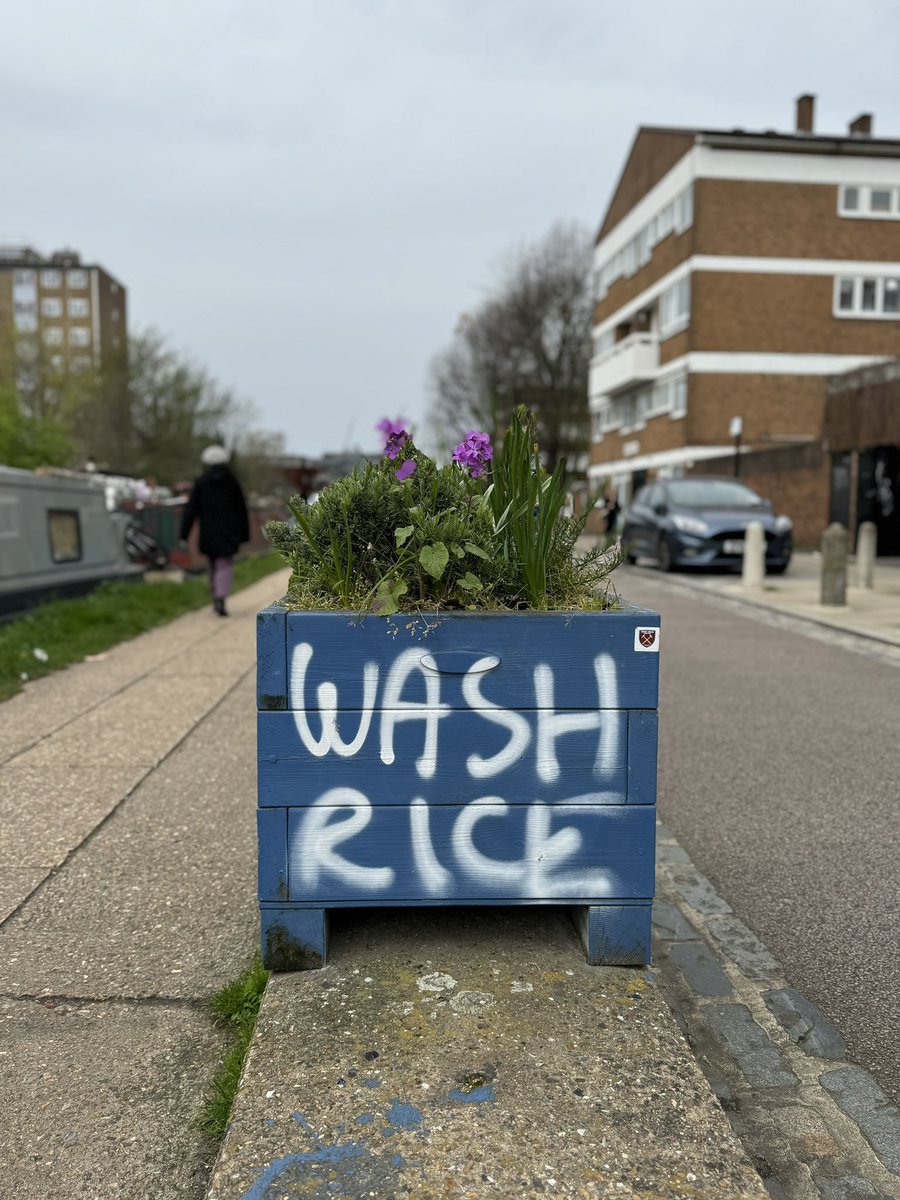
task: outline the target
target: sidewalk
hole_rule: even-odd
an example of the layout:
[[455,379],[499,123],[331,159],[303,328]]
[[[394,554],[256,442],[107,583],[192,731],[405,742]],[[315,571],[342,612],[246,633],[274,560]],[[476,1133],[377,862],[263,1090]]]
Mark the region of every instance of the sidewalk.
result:
[[248,965],[256,944],[254,679],[256,611],[283,592],[287,575],[281,572],[233,596],[228,620],[198,611],[113,649],[99,661],[81,664],[28,685],[24,692],[0,706],[0,807],[4,832],[0,861],[0,1021],[0,1194],[17,1200],[202,1197],[216,1149],[194,1126],[205,1090],[223,1052],[224,1038],[210,1018],[207,999]]

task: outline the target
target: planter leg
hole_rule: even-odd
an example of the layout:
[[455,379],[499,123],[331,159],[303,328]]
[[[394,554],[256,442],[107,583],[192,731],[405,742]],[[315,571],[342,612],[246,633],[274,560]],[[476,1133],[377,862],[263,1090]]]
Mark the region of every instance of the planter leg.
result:
[[573,920],[584,947],[588,962],[593,965],[630,966],[642,966],[650,963],[651,905],[649,901],[645,904],[617,904],[580,906],[572,909]]
[[274,971],[295,971],[322,968],[326,963],[328,926],[326,910],[274,906],[261,908],[261,948],[264,968]]

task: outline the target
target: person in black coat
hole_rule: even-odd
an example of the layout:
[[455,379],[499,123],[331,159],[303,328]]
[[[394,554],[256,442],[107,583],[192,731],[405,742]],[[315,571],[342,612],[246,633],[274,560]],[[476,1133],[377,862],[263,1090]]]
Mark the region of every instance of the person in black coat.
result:
[[199,522],[199,549],[209,560],[210,581],[214,610],[221,616],[227,616],[225,601],[230,591],[233,578],[233,561],[240,544],[250,540],[249,522],[246,502],[240,484],[228,465],[229,453],[223,446],[211,445],[202,452],[201,462],[207,468],[195,482],[182,518],[180,537],[185,543],[195,521]]

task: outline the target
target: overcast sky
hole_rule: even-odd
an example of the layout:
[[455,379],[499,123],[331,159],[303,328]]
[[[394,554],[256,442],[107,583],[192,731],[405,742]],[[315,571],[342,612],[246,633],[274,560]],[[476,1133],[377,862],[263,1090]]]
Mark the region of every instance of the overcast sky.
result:
[[7,0],[0,24],[0,241],[23,240],[45,252],[68,244],[102,265],[128,287],[131,329],[153,325],[259,408],[261,425],[284,431],[292,451],[306,454],[376,443],[371,428],[385,414],[424,419],[428,359],[450,340],[459,313],[477,305],[504,250],[542,235],[560,217],[597,227],[637,125],[642,123],[790,129],[797,94],[818,93],[817,130],[840,131],[861,111],[875,112],[875,133],[900,135],[896,61],[900,21],[898,0],[694,0],[645,0],[628,6],[603,0],[173,0],[33,0],[27,5]]

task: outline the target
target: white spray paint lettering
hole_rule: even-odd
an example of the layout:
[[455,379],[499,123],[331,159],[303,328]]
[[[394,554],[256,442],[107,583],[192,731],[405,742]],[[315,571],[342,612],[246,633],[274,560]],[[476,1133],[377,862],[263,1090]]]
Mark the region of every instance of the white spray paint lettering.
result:
[[[584,815],[578,804],[596,804],[598,796],[571,797],[566,803],[549,805],[537,799],[525,806],[523,852],[520,860],[495,859],[475,846],[476,828],[486,818],[507,820],[521,815],[498,795],[475,798],[462,808],[453,825],[450,844],[457,868],[469,879],[488,886],[500,883],[526,897],[609,895],[612,879],[608,871],[565,871],[565,867],[582,846],[582,833],[572,824],[551,833],[552,817]],[[364,866],[337,852],[337,847],[365,831],[375,811],[366,795],[355,788],[339,787],[327,790],[306,811],[295,832],[298,853],[291,856],[303,892],[314,895],[324,877],[369,894],[389,891],[397,875],[390,866]],[[440,698],[440,674],[423,666],[421,652],[413,647],[397,656],[385,678],[380,708],[380,761],[389,767],[395,761],[394,740],[396,724],[415,720],[424,723],[423,749],[415,765],[420,779],[432,779],[437,771],[440,721],[452,711]],[[594,773],[599,780],[615,769],[620,752],[617,721],[604,721],[602,711],[556,713],[553,671],[541,663],[534,668],[536,776],[542,784],[555,784],[561,773],[556,742],[568,734],[598,731]],[[336,684],[323,681],[315,691],[322,728],[318,737],[311,731],[305,707],[293,710],[299,738],[308,753],[320,758],[332,751],[340,758],[353,757],[362,748],[370,731],[378,697],[379,668],[371,661],[363,666],[363,696],[356,735],[348,743],[341,738],[338,724],[339,698]],[[530,748],[533,733],[526,718],[487,699],[481,692],[481,678],[491,660],[479,659],[462,678],[462,695],[469,708],[510,735],[503,748],[488,758],[474,752],[466,758],[465,769],[472,780],[493,779],[521,760]],[[438,858],[432,838],[430,805],[417,796],[408,805],[412,862],[421,889],[432,898],[453,894],[455,875]],[[593,661],[599,704],[610,710],[618,707],[618,682],[615,661],[610,654],[600,654]],[[291,667],[291,694],[305,703],[307,673],[314,652],[311,645],[300,642],[294,649]],[[403,699],[403,692],[416,673],[424,680],[425,700]]]

